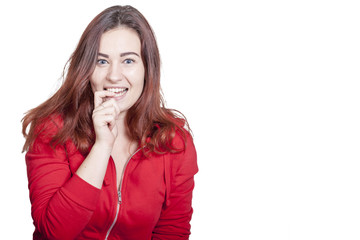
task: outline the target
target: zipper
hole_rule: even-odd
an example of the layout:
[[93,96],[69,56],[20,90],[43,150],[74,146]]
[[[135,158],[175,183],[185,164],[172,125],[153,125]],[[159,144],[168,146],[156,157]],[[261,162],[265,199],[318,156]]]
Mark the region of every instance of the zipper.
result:
[[[124,175],[125,171],[126,166],[127,168],[128,163],[131,159],[141,148],[138,148],[128,159],[126,162],[122,171],[119,187],[119,188],[117,191],[118,199],[116,212],[115,217],[111,225],[108,230],[106,235],[105,240],[107,240],[110,234],[110,233],[114,226],[118,217],[119,212],[121,203],[122,202],[121,193],[121,189]],[[117,176],[116,167],[115,170],[116,176]],[[117,177],[115,178],[117,179]]]
[[120,203],[118,201],[117,205],[116,214],[114,219],[110,227],[107,232],[105,239],[106,240],[107,240],[110,233],[116,222],[119,212],[120,207]]
[[128,163],[132,158],[141,148],[138,148],[128,159],[124,166],[123,170],[122,171],[119,187],[118,192],[118,201],[120,205],[122,201],[121,195],[121,192],[122,184],[124,176],[125,170],[128,164]]

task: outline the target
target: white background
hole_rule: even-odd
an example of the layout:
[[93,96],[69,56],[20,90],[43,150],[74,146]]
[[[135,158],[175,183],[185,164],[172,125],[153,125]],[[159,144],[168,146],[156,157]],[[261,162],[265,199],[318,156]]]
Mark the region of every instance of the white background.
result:
[[264,0],[242,1],[223,0],[219,1],[88,1],[23,1],[3,2],[0,7],[0,72],[1,136],[0,199],[1,239],[31,239],[33,228],[30,212],[24,156],[21,152],[23,142],[20,120],[25,112],[47,99],[56,90],[65,63],[74,49],[82,32],[94,16],[107,7],[117,4],[131,4],[142,12],[155,30],[162,58],[162,84],[168,107],[178,109],[186,115],[194,133],[200,171],[197,175],[193,201],[192,240],[211,239],[274,239],[279,240],[360,239],[360,160],[359,156],[360,132],[359,95],[360,33],[360,9],[356,1],[338,0],[268,1]]

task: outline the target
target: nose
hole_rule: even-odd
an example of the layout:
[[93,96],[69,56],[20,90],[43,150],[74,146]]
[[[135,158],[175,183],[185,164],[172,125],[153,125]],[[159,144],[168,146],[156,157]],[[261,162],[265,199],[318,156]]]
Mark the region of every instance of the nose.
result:
[[108,80],[112,81],[113,82],[121,81],[124,78],[122,70],[120,64],[113,63],[112,65],[111,63],[107,76]]

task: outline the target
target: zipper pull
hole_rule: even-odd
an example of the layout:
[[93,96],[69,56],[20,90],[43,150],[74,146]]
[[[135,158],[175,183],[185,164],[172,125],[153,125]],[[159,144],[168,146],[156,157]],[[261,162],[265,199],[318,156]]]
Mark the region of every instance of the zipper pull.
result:
[[118,190],[118,200],[120,204],[121,202],[121,192],[122,191]]

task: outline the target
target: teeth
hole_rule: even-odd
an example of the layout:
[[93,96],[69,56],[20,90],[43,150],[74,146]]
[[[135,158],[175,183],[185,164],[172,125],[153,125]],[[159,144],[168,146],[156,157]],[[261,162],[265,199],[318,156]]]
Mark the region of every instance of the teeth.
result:
[[116,93],[125,93],[127,90],[127,88],[109,88],[105,90]]

